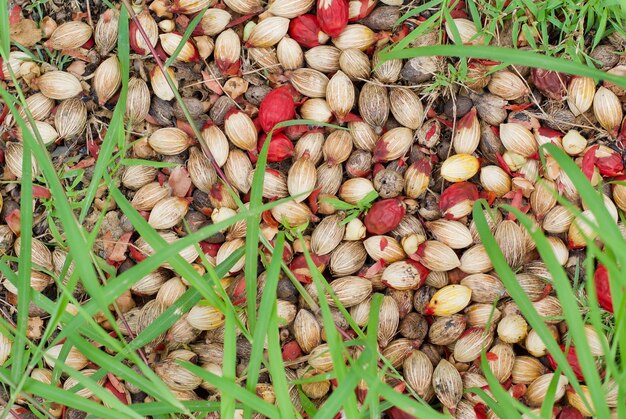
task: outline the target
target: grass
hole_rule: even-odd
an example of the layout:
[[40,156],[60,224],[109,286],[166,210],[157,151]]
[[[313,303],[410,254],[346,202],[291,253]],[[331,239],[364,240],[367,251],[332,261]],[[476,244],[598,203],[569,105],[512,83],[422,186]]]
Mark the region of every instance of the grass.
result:
[[[129,137],[124,121],[129,72],[128,12],[121,8],[118,50],[123,77],[120,97],[112,115],[89,186],[78,191],[76,182],[60,177],[36,131],[34,136],[24,129],[24,175],[21,181],[21,250],[19,259],[1,258],[0,272],[18,288],[17,321],[14,325],[1,318],[0,331],[13,341],[10,360],[0,368],[0,381],[10,388],[10,407],[20,395],[26,397],[36,416],[46,417],[49,402],[55,402],[102,417],[110,416],[108,408],[75,394],[79,387],[67,390],[30,379],[30,371],[43,363],[45,351],[59,343],[64,347],[54,369],[55,381],[63,374],[80,378],[80,387],[88,388],[124,417],[194,416],[217,411],[223,417],[233,417],[237,408],[249,419],[257,412],[272,418],[300,417],[290,402],[290,392],[299,390],[302,405],[310,416],[325,418],[342,412],[348,417],[377,416],[392,405],[418,417],[441,417],[423,401],[397,392],[381,379],[402,376],[381,356],[377,343],[378,311],[383,295],[373,294],[370,320],[366,328],[360,328],[347,316],[355,338],[345,338],[336,328],[329,302],[322,297],[318,304],[335,369],[327,374],[294,381],[285,376],[274,297],[280,276],[285,274],[308,302],[313,300],[280,257],[261,258],[268,277],[258,302],[259,243],[273,254],[282,255],[286,235],[302,241],[302,231],[284,229],[271,244],[258,231],[262,213],[283,201],[263,204],[261,194],[269,140],[261,151],[252,185],[249,208],[242,207],[237,216],[188,234],[173,244],[166,243],[133,208],[114,182],[123,167],[147,162],[125,158]],[[441,27],[442,18],[450,14],[445,6],[382,56],[388,59],[430,55],[484,58],[584,75],[626,86],[626,81],[591,68],[591,59],[572,32],[595,30],[593,44],[623,23],[623,11],[618,4],[604,6],[601,1],[579,3],[548,0],[535,3],[517,0],[507,3],[499,0],[494,5],[480,0],[469,9],[479,31],[489,38],[503,22],[512,21],[518,25],[512,34],[539,32],[545,39],[548,23],[559,27],[557,48],[546,50],[540,41],[527,52],[495,47],[445,45],[433,47],[407,48],[411,39],[426,31]],[[180,363],[221,391],[221,402],[179,401],[143,359],[141,349],[170,328],[185,313],[198,303],[211,304],[225,315],[223,374],[221,378],[195,365]],[[605,377],[599,375],[581,326],[587,322],[602,332],[608,317],[598,309],[591,281],[586,282],[590,310],[583,318],[577,305],[564,303],[564,317],[569,327],[571,342],[576,347],[591,396],[598,417],[609,417],[601,384],[612,378],[621,385],[620,398],[626,393],[624,363],[626,339],[625,300],[621,293],[613,292],[616,314],[611,320],[614,332],[605,360]],[[114,201],[142,238],[154,249],[154,254],[119,275],[92,251],[104,214],[90,233],[81,229],[101,183],[109,185],[109,200]],[[137,281],[166,262],[191,284],[186,293],[138,335],[126,341],[116,323],[115,301]],[[588,241],[587,278],[592,278],[593,260],[599,260],[610,270],[613,290],[624,286],[623,268],[626,264],[626,244],[591,186],[575,164],[561,152],[548,145],[547,150],[568,174],[598,221],[597,230],[605,248]],[[70,251],[61,276],[51,273],[59,291],[55,300],[30,288],[33,199],[32,186],[37,183],[51,190],[49,223],[57,242],[50,244]],[[498,274],[531,326],[538,332],[574,388],[579,385],[570,366],[508,266],[489,231],[479,202],[473,211],[477,226]],[[177,253],[240,220],[247,220],[247,243],[216,268],[205,262],[206,275],[201,275]],[[553,284],[561,301],[577,301],[577,291],[552,254],[544,234],[534,229],[528,217],[507,206],[530,232],[553,278]],[[494,399],[481,389],[473,389],[495,412],[508,417],[526,415],[530,410],[511,397],[490,373],[483,353],[482,362]],[[125,405],[96,382],[110,373],[144,390],[154,401]],[[235,262],[245,254],[246,308],[233,306],[220,282]],[[335,378],[337,386],[323,405],[316,407],[298,388],[300,384]],[[26,336],[29,304],[35,304],[50,315],[40,343],[31,342]],[[249,340],[252,346],[245,387],[239,383],[236,374],[237,332]],[[99,370],[91,378],[83,377],[65,364],[71,347],[79,349]],[[328,294],[343,315],[348,315],[323,276],[316,269],[309,253],[304,251],[318,296]],[[261,369],[269,372],[278,402],[272,405],[255,394]],[[10,50],[6,1],[0,3],[0,53],[5,60]],[[14,106],[26,103],[17,83],[17,98],[2,90],[0,94],[22,128],[28,123],[19,117]],[[90,299],[83,303],[71,296],[74,288],[80,281]],[[110,334],[93,317],[102,312],[114,327],[115,336]],[[442,5],[442,0],[432,0],[412,10],[404,17]],[[363,403],[358,402],[354,391],[363,381],[369,390]],[[551,385],[541,416],[548,416],[555,390]],[[368,208],[369,201],[346,209],[355,217]],[[42,177],[33,179],[29,167],[35,159],[41,168]],[[62,284],[72,261],[79,261],[66,285]],[[565,10],[581,19],[560,21],[559,15]],[[183,37],[187,40],[200,19],[193,19]],[[463,70],[456,74],[450,68],[451,82],[462,82]],[[352,347],[362,348],[357,359],[347,357]],[[45,58],[66,65],[61,55]],[[75,316],[65,310],[70,303],[78,310]],[[239,320],[243,310],[247,315],[247,323]],[[526,6],[532,15],[519,16]],[[129,365],[136,365],[142,373],[138,375]],[[545,54],[569,57],[572,62]],[[6,408],[1,415],[6,418],[12,413]],[[284,126],[306,123],[292,120]],[[617,416],[626,417],[623,405]],[[478,13],[488,17],[484,22],[478,18]],[[39,403],[31,395],[45,399]],[[435,83],[450,82],[444,78]],[[181,106],[190,121],[189,112]],[[563,205],[569,204],[558,196]]]

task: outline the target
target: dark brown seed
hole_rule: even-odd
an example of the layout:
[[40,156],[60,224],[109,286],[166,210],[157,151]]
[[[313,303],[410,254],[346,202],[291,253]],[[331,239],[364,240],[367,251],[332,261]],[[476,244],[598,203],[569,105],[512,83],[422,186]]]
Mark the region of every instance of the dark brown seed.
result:
[[402,193],[404,186],[404,180],[401,174],[395,170],[385,169],[377,173],[374,179],[374,187],[378,193],[383,198],[393,198],[400,195]]
[[393,6],[380,6],[375,9],[364,19],[359,22],[376,31],[385,31],[390,30],[393,28],[400,17],[400,11],[399,7]]
[[465,96],[458,96],[455,100],[449,99],[444,105],[444,111],[445,115],[449,118],[459,118],[463,117],[466,113],[470,111],[473,106],[473,102],[469,97]]
[[400,334],[406,338],[414,340],[423,340],[428,332],[428,323],[424,317],[418,313],[412,312],[406,315],[401,321],[399,326],[399,330]]

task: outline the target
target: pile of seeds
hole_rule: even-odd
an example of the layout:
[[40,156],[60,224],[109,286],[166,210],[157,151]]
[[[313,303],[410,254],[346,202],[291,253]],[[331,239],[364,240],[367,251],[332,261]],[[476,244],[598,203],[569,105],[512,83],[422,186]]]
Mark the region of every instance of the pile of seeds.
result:
[[[538,147],[551,142],[566,152],[595,186],[603,182],[605,207],[617,223],[619,210],[626,211],[626,186],[607,183],[624,174],[623,155],[625,90],[611,83],[520,66],[499,67],[499,62],[422,57],[381,62],[379,51],[419,26],[421,14],[395,25],[407,8],[395,0],[276,0],[265,7],[259,0],[226,0],[207,9],[188,40],[183,35],[193,18],[211,4],[211,0],[157,0],[133,5],[136,17],[129,26],[131,59],[126,112],[128,157],[138,163],[126,165],[119,178],[121,188],[136,209],[169,244],[209,224],[226,220],[240,212],[236,197],[247,203],[259,153],[266,141],[270,141],[262,194],[265,202],[294,197],[262,214],[260,230],[270,243],[281,229],[291,233],[282,258],[312,298],[302,298],[287,275],[279,280],[276,305],[281,324],[280,336],[288,379],[307,378],[333,370],[315,287],[303,253],[306,248],[337,297],[329,300],[338,330],[349,340],[351,326],[336,305],[341,302],[359,327],[367,326],[373,294],[384,295],[377,325],[380,352],[404,378],[395,388],[463,418],[494,417],[479,396],[463,389],[488,387],[479,360],[484,350],[492,373],[517,399],[534,409],[541,406],[557,367],[537,333],[532,330],[495,272],[472,216],[473,204],[482,197],[492,208],[484,211],[495,239],[521,286],[558,341],[565,343],[567,328],[547,270],[532,239],[513,214],[495,207],[507,203],[527,214],[544,231],[558,261],[572,273],[584,258],[585,237],[593,230],[555,199],[560,193],[594,220],[570,179],[550,154],[542,164]],[[86,170],[83,182],[88,183],[121,88],[122,72],[117,52],[119,9],[107,9],[97,17],[80,11],[60,22],[43,18],[40,37],[15,40],[31,51],[50,50],[69,59],[52,65],[16,48],[1,68],[0,77],[10,92],[13,72],[23,90],[37,130],[59,168]],[[180,400],[219,399],[219,390],[175,362],[183,359],[221,376],[224,315],[215,308],[202,302],[183,315],[169,330],[142,348],[151,367]],[[120,328],[131,338],[142,332],[191,286],[166,263],[134,284],[118,301]],[[99,190],[86,226],[90,230],[105,211],[95,251],[121,274],[155,252],[110,200],[105,186]],[[19,180],[22,176],[22,133],[5,105],[2,115],[3,197],[0,254],[20,256]],[[54,276],[62,273],[67,255],[48,225],[45,187],[36,191],[31,288],[55,296]],[[246,223],[241,221],[199,243],[209,261],[217,266],[246,243]],[[483,44],[463,6],[454,10],[454,25],[445,22],[445,33],[429,32],[412,41],[411,46],[437,45],[459,32],[463,44]],[[614,33],[591,53],[600,68],[618,75],[626,75],[625,39]],[[221,280],[235,305],[245,308],[244,257]],[[556,406],[593,415],[563,375],[556,383]],[[300,406],[297,387],[318,407],[333,393],[330,379],[292,387],[293,403]],[[48,383],[62,344],[48,349],[43,366],[31,372],[31,378]],[[607,271],[599,265],[595,278],[599,303],[612,313]],[[87,376],[95,373],[94,364],[74,348],[64,362]],[[436,84],[449,66],[467,66],[467,79],[452,85]],[[584,330],[601,369],[605,337],[589,326]],[[45,313],[33,306],[29,339],[37,342],[45,325]],[[237,349],[238,372],[245,375],[251,344],[240,336]],[[268,402],[276,401],[268,374],[262,374],[256,393]],[[139,402],[146,396],[131,384],[114,387],[120,397]],[[191,246],[180,255],[203,274],[197,248]],[[15,305],[17,288],[4,278],[4,300]],[[617,405],[617,389],[608,384],[605,399],[611,409]],[[582,381],[574,347],[563,347]],[[7,360],[11,343],[3,336],[0,364]],[[274,129],[277,123],[298,118],[307,123]],[[259,300],[263,293],[266,275],[261,268],[258,277]],[[69,390],[78,381],[63,375],[60,385]],[[27,27],[33,22],[17,10],[17,24]],[[168,76],[181,93],[183,105],[175,99]],[[165,76],[160,64],[176,55]],[[102,327],[113,330],[103,315],[99,317]],[[85,388],[78,393],[88,398],[94,395]],[[513,45],[504,35],[498,44]],[[144,160],[168,163],[164,168]],[[33,176],[41,173],[33,160]],[[528,44],[521,36],[517,47]]]

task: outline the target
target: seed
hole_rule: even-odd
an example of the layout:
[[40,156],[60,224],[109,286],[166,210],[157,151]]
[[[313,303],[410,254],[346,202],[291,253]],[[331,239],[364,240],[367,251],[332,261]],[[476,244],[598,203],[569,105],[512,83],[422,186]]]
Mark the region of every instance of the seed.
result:
[[392,263],[384,269],[381,280],[385,286],[398,290],[418,289],[424,282],[428,273],[427,269],[417,262],[410,261],[400,261]]
[[57,109],[55,116],[55,127],[57,128],[60,138],[71,138],[82,134],[86,126],[87,116],[87,109],[84,103],[79,98],[72,98],[62,102]]
[[[53,126],[45,122],[39,121],[34,121],[35,125],[33,131],[33,126],[27,121],[27,127],[30,134],[35,139],[35,131],[37,131],[42,140],[45,145],[51,144],[59,138],[59,135]],[[23,132],[20,126],[17,130],[16,136],[19,140],[23,142]]]
[[[163,100],[168,101],[173,100],[175,96],[173,91],[168,82],[166,77],[159,67],[155,65],[150,73],[150,80],[151,86],[155,95],[159,98]],[[169,66],[166,70],[167,74],[168,72],[169,79],[173,81],[174,88],[178,89],[178,82],[175,76],[173,69]]]
[[395,335],[397,331],[400,319],[398,306],[396,301],[392,297],[385,295],[381,304],[379,312],[378,335],[378,341],[381,347],[386,347]]
[[463,392],[463,382],[460,374],[456,368],[449,362],[442,358],[439,362],[433,372],[432,377],[432,384],[436,395],[443,405],[449,409],[454,409],[461,399]]
[[356,241],[348,241],[342,243],[335,248],[331,255],[330,262],[330,269],[332,274],[336,277],[350,275],[358,271],[364,264],[367,258],[367,253],[362,242]]
[[174,390],[183,391],[193,390],[200,386],[202,379],[191,372],[189,370],[172,359],[168,359],[158,363],[154,367],[155,372],[163,381],[167,386]]
[[[341,71],[337,71],[328,82],[326,89],[326,99],[330,108],[337,117],[341,120],[348,114],[353,107],[355,102],[355,92],[353,84],[346,74]],[[337,132],[343,133],[346,131],[334,131]]]
[[[67,356],[64,360],[63,363],[68,367],[78,371],[81,370],[88,364],[89,360],[74,347],[71,347]],[[56,362],[64,345],[60,344],[51,347],[47,350],[44,355],[44,359],[46,363],[49,367],[54,368]]]
[[[67,378],[63,385],[63,390],[67,391],[71,391],[74,387],[80,384],[82,380],[78,378],[72,376]],[[90,389],[86,388],[82,388],[74,392],[78,396],[86,398],[92,397],[94,393]],[[90,377],[99,371],[95,369],[84,369],[80,371],[81,375],[85,377]],[[102,386],[108,377],[104,376],[97,380],[96,385]]]
[[76,49],[80,47],[88,41],[92,34],[92,28],[86,23],[79,21],[69,21],[58,26],[46,43],[47,46],[53,49],[62,50]]
[[540,316],[544,317],[544,321],[549,324],[555,324],[560,322],[563,311],[560,301],[554,296],[547,296],[540,300],[533,303],[534,308]]
[[39,77],[37,84],[42,94],[51,99],[62,100],[71,98],[82,92],[82,87],[79,80],[72,74],[64,71],[50,71]]
[[339,49],[343,50],[355,48],[364,51],[376,42],[375,34],[372,30],[365,26],[360,24],[353,24],[351,25],[347,25],[343,31],[338,36],[333,38],[333,44]]
[[576,116],[583,114],[589,110],[592,106],[595,93],[595,81],[589,77],[573,77],[569,84],[567,97],[567,101],[570,111]]
[[[322,256],[332,252],[340,243],[346,231],[346,225],[342,223],[343,215],[331,215],[333,216],[326,217],[317,225],[311,236],[311,250],[317,255]],[[365,245],[367,250],[367,242],[366,240]]]
[[[357,276],[349,276],[345,277],[339,278],[329,283],[332,289],[339,302],[345,307],[348,308],[357,305],[369,297],[372,292],[372,283],[367,279],[361,278]],[[328,297],[329,305],[332,307],[336,307],[334,299]]]
[[463,18],[453,19],[455,27],[459,34],[460,39],[456,39],[455,31],[454,33],[451,28],[452,24],[447,21],[445,25],[447,36],[456,43],[460,43],[464,45],[482,45],[484,42],[483,35],[477,36],[477,30],[475,24],[471,20]]
[[313,0],[279,0],[272,2],[268,9],[268,10],[272,15],[279,16],[287,18],[292,19],[305,13],[310,10],[313,5]]
[[516,384],[530,384],[539,377],[545,373],[546,369],[538,359],[528,356],[516,356],[511,374],[512,382]]
[[312,219],[315,219],[308,206],[293,201],[290,201],[277,205],[270,210],[273,217],[280,222],[284,222],[293,227],[301,225]]
[[251,32],[246,44],[248,47],[267,48],[274,46],[286,35],[289,28],[289,18],[275,16],[273,17],[269,17],[260,21]]
[[[166,54],[173,57],[183,40],[183,36],[180,34],[171,32],[173,33],[166,33],[159,35],[160,44]],[[190,40],[186,40],[174,58],[175,61],[190,62],[196,62],[200,60],[198,49]]]
[[230,150],[228,158],[224,166],[224,172],[228,181],[233,186],[242,193],[247,194],[251,187],[251,181],[250,174],[252,173],[253,167],[246,153],[237,149]]
[[324,99],[317,98],[307,100],[301,107],[300,110],[300,114],[303,119],[311,120],[322,123],[327,123],[331,121],[333,117],[332,112],[328,104]]
[[[534,381],[529,385],[525,396],[530,406],[536,407],[542,405],[554,376],[553,372],[541,376]],[[566,387],[569,381],[566,377],[561,375],[557,380],[557,385],[552,397],[555,402],[558,402],[565,394]]]
[[439,316],[447,316],[457,313],[465,308],[470,301],[472,292],[471,289],[462,285],[448,285],[437,291],[432,297],[425,310],[425,314]]
[[293,326],[293,330],[294,336],[300,347],[304,353],[309,353],[321,343],[321,329],[319,324],[313,315],[308,310],[301,309],[296,316]]
[[94,73],[93,85],[94,91],[98,98],[98,102],[102,107],[117,91],[121,84],[121,70],[119,61],[116,56],[111,56],[100,64]]
[[339,62],[339,66],[344,73],[353,80],[366,79],[369,77],[371,70],[370,60],[365,53],[358,49],[354,48],[349,48],[340,51]]
[[518,268],[523,260],[526,253],[526,247],[522,230],[520,226],[513,221],[509,220],[505,220],[497,226],[494,236],[508,264],[514,269]]
[[589,347],[593,356],[601,356],[605,355],[605,348],[608,348],[608,342],[606,336],[597,332],[595,328],[591,325],[584,325],[584,332],[586,336]]
[[437,345],[449,345],[456,341],[464,331],[467,323],[465,315],[455,314],[451,316],[441,317],[437,317],[430,326],[428,334],[431,343]]
[[322,372],[326,372],[330,371],[334,368],[333,363],[328,344],[321,344],[314,349],[310,352],[308,362],[311,367],[317,370]]
[[528,94],[529,90],[523,80],[515,74],[506,70],[500,70],[493,74],[492,75],[488,85],[488,90],[493,94],[507,100],[516,100]]
[[416,252],[417,256],[424,266],[430,270],[437,271],[448,271],[457,268],[460,264],[458,257],[450,247],[439,241],[430,240],[420,244]]
[[276,51],[279,62],[285,70],[295,70],[302,67],[304,63],[304,54],[299,44],[291,38],[285,37],[278,43]]
[[490,347],[493,342],[494,337],[492,332],[483,328],[474,327],[466,330],[462,336],[457,341],[454,348],[454,357],[457,362],[471,362],[478,358],[483,350],[485,350]]
[[621,103],[618,97],[610,90],[604,87],[600,87],[595,94],[593,101],[593,108],[594,114],[600,125],[608,131],[611,136],[616,136],[622,120],[623,114]]
[[292,72],[289,77],[292,86],[300,93],[310,98],[322,98],[326,96],[327,86],[329,82],[328,77],[321,72],[317,70],[309,68],[299,68]]
[[199,330],[213,330],[221,327],[224,323],[225,317],[217,308],[207,305],[196,305],[189,311],[187,320],[192,327]]
[[228,111],[224,120],[224,130],[229,140],[236,146],[244,150],[253,150],[257,147],[258,134],[253,122],[247,114],[236,109],[237,108],[233,108]]
[[523,317],[519,315],[510,315],[504,317],[499,323],[497,328],[498,336],[501,340],[507,343],[518,343],[526,337],[528,329],[528,325]]
[[368,254],[373,260],[377,261],[382,259],[387,263],[391,263],[399,261],[405,258],[406,256],[401,245],[392,237],[379,235],[381,236],[373,236],[365,240],[364,243],[365,248]]
[[240,65],[241,47],[241,43],[239,37],[235,31],[231,29],[226,29],[219,34],[215,40],[214,55],[215,61],[219,69],[223,74],[234,75],[238,73]]
[[449,182],[461,182],[467,180],[475,175],[478,171],[480,164],[477,158],[468,154],[455,154],[444,161],[441,167],[441,176]]
[[[536,357],[540,357],[545,356],[548,352],[547,348],[542,339],[534,329],[529,331],[525,341],[525,346],[528,352],[532,355]],[[556,327],[549,325],[548,328],[554,339],[557,339],[557,343],[558,341],[559,335]]]
[[422,352],[416,349],[403,363],[403,376],[411,388],[421,397],[425,395],[428,388],[430,386],[434,368],[428,357]]
[[[379,132],[381,131],[387,120],[390,109],[390,103],[386,87],[371,83],[366,83],[361,89],[358,102],[359,113],[366,123],[374,127]],[[408,131],[408,128],[403,128]]]

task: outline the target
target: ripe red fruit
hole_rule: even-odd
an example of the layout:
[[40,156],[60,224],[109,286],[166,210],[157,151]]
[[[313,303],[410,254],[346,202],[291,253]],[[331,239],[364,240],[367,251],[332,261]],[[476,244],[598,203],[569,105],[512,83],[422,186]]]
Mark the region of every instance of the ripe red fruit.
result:
[[263,100],[260,105],[258,117],[261,128],[266,132],[270,132],[275,126],[277,124],[294,118],[295,114],[295,104],[291,95],[288,91],[282,88],[278,88],[270,92]]
[[289,26],[289,36],[298,42],[302,46],[308,48],[312,48],[321,44],[320,39],[326,38],[324,33],[322,32],[316,16],[311,14],[305,14],[292,19]]
[[[271,136],[267,160],[269,162],[279,162],[293,155],[294,151],[294,145],[283,133],[276,133]],[[259,140],[257,148],[258,152],[260,153],[267,137],[267,134],[262,134]]]
[[385,234],[397,227],[401,221],[405,214],[406,210],[401,200],[394,198],[379,201],[373,204],[365,217],[364,222],[367,231],[372,234]]
[[608,270],[603,265],[599,264],[594,274],[594,279],[595,289],[599,305],[604,309],[612,313],[614,312],[611,292],[609,278]]
[[317,16],[318,22],[322,30],[331,37],[337,37],[343,30],[347,26],[349,10],[348,3],[346,0],[317,0]]

